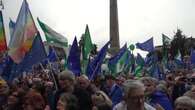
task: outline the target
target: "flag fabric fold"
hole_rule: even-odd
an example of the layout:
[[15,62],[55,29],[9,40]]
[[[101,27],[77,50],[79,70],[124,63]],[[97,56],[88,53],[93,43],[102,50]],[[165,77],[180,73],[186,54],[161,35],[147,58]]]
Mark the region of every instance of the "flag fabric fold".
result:
[[171,43],[171,39],[167,36],[164,34],[162,34],[163,50],[163,62],[165,66],[166,68],[168,64],[168,47]]
[[55,43],[61,45],[59,46],[67,47],[68,46],[68,42],[67,38],[66,38],[60,34],[55,31],[47,25],[45,24],[37,18],[38,22],[44,33],[46,38],[47,42],[51,43]]
[[[14,30],[16,23],[12,20],[10,18],[9,24],[10,36],[11,36]],[[10,39],[11,39],[11,38],[10,37]]]
[[38,33],[33,42],[32,48],[30,50],[25,56],[23,60],[20,64],[21,66],[22,64],[22,71],[27,71],[31,70],[33,65],[36,64],[40,63],[42,61],[46,58],[47,58],[47,56],[44,45],[41,38],[40,34]]
[[136,62],[135,75],[137,77],[141,77],[141,73],[143,68],[145,64],[145,62],[141,55],[138,53],[137,52]]
[[128,49],[127,50],[127,58],[125,62],[124,73],[127,74],[129,73],[130,69],[131,69],[135,68],[133,67],[135,63],[135,61],[134,57]]
[[137,52],[136,63],[136,64],[142,66],[142,68],[145,64],[144,58],[138,53]]
[[7,50],[7,46],[5,33],[4,26],[3,18],[2,11],[0,11],[0,52],[5,52]]
[[33,18],[29,8],[28,3],[24,0],[21,7],[16,23],[14,30],[11,36],[11,38],[9,46],[9,51],[8,53],[11,58],[12,58],[15,63],[19,64],[23,59],[26,53],[29,52],[29,51],[32,46],[33,41],[38,31],[33,20]]
[[190,59],[191,63],[191,64],[195,64],[195,50],[193,49],[191,49]]
[[[44,60],[47,56],[45,50],[45,48],[42,41],[40,34],[38,33],[33,42],[32,47],[30,50],[25,56],[22,62],[18,64],[14,63],[12,59],[8,56],[7,57],[8,60],[2,76],[8,81],[10,82],[15,78],[20,76],[24,73],[22,72],[27,72],[32,71],[32,66],[37,64]],[[38,48],[40,49],[37,49]]]
[[162,34],[162,38],[163,46],[167,46],[171,44],[171,39],[167,36],[164,34]]
[[85,73],[86,73],[87,69],[87,68],[89,61],[90,54],[93,49],[93,43],[92,42],[90,33],[88,25],[86,25],[85,32],[82,37],[83,39],[82,54],[82,72]]
[[83,60],[88,60],[90,52],[92,51],[93,47],[93,46],[90,34],[88,25],[87,25],[85,30],[84,39],[83,38],[84,41],[82,54],[83,58]]
[[177,54],[178,55],[176,55],[174,60],[178,68],[183,66],[183,63],[180,50],[179,49]]
[[110,58],[108,62],[108,66],[112,74],[114,74],[119,73],[123,71],[125,64],[126,59],[127,61],[127,53],[128,55],[127,50],[127,44],[125,44],[119,51],[116,55]]
[[10,58],[12,57],[6,56],[3,60],[2,64],[1,62],[2,67],[1,70],[2,68],[1,75],[3,78],[4,79],[7,81],[9,80],[11,73],[10,75],[12,68],[12,67],[14,64],[13,60]]
[[96,57],[91,61],[88,63],[87,70],[87,74],[90,80],[93,80],[95,76],[99,75],[98,74],[101,70],[101,66],[106,55],[108,48],[108,47],[110,43],[111,42],[109,42],[105,44],[98,53]]
[[72,44],[69,54],[67,61],[67,68],[73,72],[76,76],[80,76],[81,70],[80,57],[80,53],[76,37],[75,38]]
[[49,61],[50,62],[54,62],[58,61],[58,57],[56,53],[56,52],[53,47],[49,46],[49,53],[47,57]]
[[154,50],[153,37],[148,40],[142,43],[136,43],[136,47],[144,51],[153,52]]

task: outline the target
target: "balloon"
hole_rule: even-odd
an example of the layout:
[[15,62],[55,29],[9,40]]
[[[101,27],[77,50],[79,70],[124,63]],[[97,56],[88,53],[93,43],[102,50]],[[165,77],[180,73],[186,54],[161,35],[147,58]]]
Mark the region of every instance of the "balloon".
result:
[[135,47],[132,43],[129,47],[131,51],[132,49],[132,52],[135,48]]

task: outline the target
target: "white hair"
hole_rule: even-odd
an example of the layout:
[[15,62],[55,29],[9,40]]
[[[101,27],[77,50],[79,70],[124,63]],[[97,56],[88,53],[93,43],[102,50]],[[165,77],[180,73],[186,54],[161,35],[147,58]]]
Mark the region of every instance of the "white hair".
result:
[[175,106],[179,105],[190,106],[190,107],[195,108],[195,101],[191,98],[187,96],[180,96],[182,97],[177,98],[175,102]]
[[145,82],[154,83],[156,85],[159,83],[157,79],[152,77],[143,77],[139,80],[143,83],[147,83]]
[[145,88],[143,83],[137,80],[126,80],[123,84],[124,96],[127,96],[129,93],[130,92],[136,89],[141,89],[145,90]]
[[62,72],[58,74],[58,78],[60,79],[64,79],[62,80],[66,79],[74,82],[75,81],[75,77],[73,73],[73,72],[66,70],[67,71],[62,71]]

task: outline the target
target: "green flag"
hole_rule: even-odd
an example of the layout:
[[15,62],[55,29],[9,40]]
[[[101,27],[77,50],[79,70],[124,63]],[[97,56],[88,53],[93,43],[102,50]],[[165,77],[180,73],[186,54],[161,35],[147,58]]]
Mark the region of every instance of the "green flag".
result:
[[167,36],[163,34],[162,33],[162,38],[163,46],[167,46],[171,44],[171,39]]
[[68,46],[68,42],[67,38],[66,38],[60,34],[56,32],[51,28],[47,25],[42,22],[37,18],[38,22],[44,33],[46,37],[47,42],[51,43],[55,43],[61,45],[59,46],[67,47]]
[[83,50],[82,54],[83,52],[83,58],[84,60],[88,60],[90,52],[91,52],[93,48],[93,44],[92,43],[90,34],[89,29],[87,24],[85,31],[84,38]]
[[126,68],[127,64],[128,66],[127,61],[129,57],[128,54],[129,56],[128,51],[127,49],[122,56],[118,59],[117,63],[110,66],[110,70],[115,77],[116,75],[117,77],[118,73],[124,72],[127,67]]
[[85,73],[86,73],[86,69],[89,61],[89,57],[91,50],[92,52],[93,46],[90,34],[88,25],[86,25],[85,34],[83,36],[83,41],[82,52],[82,56],[83,60],[81,62],[82,68],[82,72]]
[[168,57],[168,47],[171,43],[171,39],[167,36],[163,34],[162,35],[163,49],[163,62],[166,66],[167,63]]
[[135,76],[137,77],[141,77],[142,76],[141,72],[142,72],[143,67],[144,66],[138,65],[135,70]]
[[136,78],[137,77],[141,77],[142,76],[141,72],[142,73],[143,68],[145,64],[145,62],[141,55],[138,53],[137,52],[136,62],[137,66],[136,64],[135,73]]

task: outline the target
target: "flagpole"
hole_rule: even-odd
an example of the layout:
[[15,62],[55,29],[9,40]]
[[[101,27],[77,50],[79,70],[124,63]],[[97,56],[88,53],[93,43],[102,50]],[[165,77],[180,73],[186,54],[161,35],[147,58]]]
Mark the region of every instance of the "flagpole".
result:
[[54,72],[51,65],[50,61],[48,60],[50,71],[51,69],[51,73],[49,72],[51,76],[53,79],[56,89],[57,90],[58,90],[58,86],[54,75]]
[[52,80],[52,76],[49,74],[50,73],[43,70],[47,70],[43,67],[42,63],[39,63],[39,65],[40,65],[42,70],[48,75],[51,80]]
[[95,68],[95,70],[93,72],[92,76],[90,78],[91,81],[91,78],[93,78],[98,67],[100,63],[100,61]]

